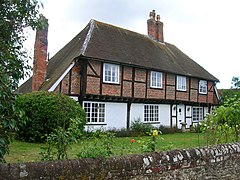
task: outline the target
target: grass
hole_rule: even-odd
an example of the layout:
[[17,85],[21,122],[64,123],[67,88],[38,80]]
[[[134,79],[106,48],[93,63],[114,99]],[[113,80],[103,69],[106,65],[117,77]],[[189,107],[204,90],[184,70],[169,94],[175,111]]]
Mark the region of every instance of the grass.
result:
[[[159,137],[156,144],[156,151],[160,151],[174,149],[181,149],[199,147],[206,145],[203,134],[193,133],[177,133],[171,134],[160,135],[160,139]],[[40,161],[40,157],[39,152],[41,151],[40,147],[44,147],[46,144],[36,143],[30,143],[22,142],[14,140],[10,145],[10,154],[5,156],[7,163],[12,163],[31,162]],[[129,137],[117,138],[119,137],[114,138],[114,144],[113,151],[116,156],[120,155],[131,154],[142,153],[141,149],[141,145],[138,141],[146,141],[152,137],[148,136],[145,136],[143,137]],[[68,150],[68,156],[70,160],[76,158],[76,154],[81,151],[82,148],[86,147],[86,143],[91,143],[90,140],[81,140],[76,144],[72,145],[72,148]],[[131,143],[131,139],[135,139],[135,143]]]

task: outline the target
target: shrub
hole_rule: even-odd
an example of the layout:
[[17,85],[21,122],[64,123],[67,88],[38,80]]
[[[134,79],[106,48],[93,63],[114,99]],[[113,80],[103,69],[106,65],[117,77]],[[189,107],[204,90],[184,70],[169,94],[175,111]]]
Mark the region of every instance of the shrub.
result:
[[158,128],[160,132],[161,130],[162,134],[171,134],[181,132],[181,129],[179,129],[176,127],[172,127],[160,125],[160,127]]
[[132,132],[132,135],[135,136],[147,135],[147,132],[150,132],[154,127],[150,124],[144,124],[140,119],[139,117],[138,119],[133,122],[130,128]]
[[131,130],[124,128],[120,129],[112,129],[107,131],[113,133],[114,133],[116,137],[131,137],[132,135],[132,134]]
[[100,157],[107,158],[113,155],[113,139],[115,136],[115,134],[111,132],[105,131],[104,131],[100,129],[93,133],[94,136],[91,139],[92,142],[88,141],[90,142],[81,145],[84,147],[77,155],[77,158],[96,158]]
[[17,98],[16,104],[20,109],[24,111],[27,118],[26,123],[18,123],[19,129],[17,132],[17,137],[21,140],[33,142],[40,142],[45,140],[47,135],[53,132],[53,130],[59,127],[68,128],[70,123],[70,119],[80,118],[81,122],[79,125],[79,130],[83,131],[85,123],[85,113],[79,104],[69,97],[65,95],[52,92],[34,92],[22,95]]
[[72,147],[70,146],[74,143],[77,143],[82,133],[79,128],[79,124],[81,124],[81,120],[79,118],[73,119],[70,120],[71,122],[68,128],[66,129],[59,127],[52,132],[52,133],[47,136],[47,143],[46,141],[47,147],[42,147],[41,149],[45,151],[41,152],[40,151],[41,159],[42,161],[47,160],[47,161],[56,159],[55,158],[55,155],[58,160],[68,159],[67,150]]

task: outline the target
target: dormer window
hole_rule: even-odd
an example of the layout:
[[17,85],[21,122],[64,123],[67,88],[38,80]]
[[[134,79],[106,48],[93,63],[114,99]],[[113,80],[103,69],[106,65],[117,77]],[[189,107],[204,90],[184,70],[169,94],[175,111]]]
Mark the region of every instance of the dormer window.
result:
[[186,91],[186,77],[184,76],[177,76],[177,90],[182,91]]
[[162,88],[162,73],[161,72],[151,71],[151,87],[154,88]]
[[119,84],[119,65],[112,64],[106,63],[104,63],[103,72],[103,82],[110,83]]
[[207,81],[203,80],[200,80],[199,83],[199,93],[202,94],[207,94]]

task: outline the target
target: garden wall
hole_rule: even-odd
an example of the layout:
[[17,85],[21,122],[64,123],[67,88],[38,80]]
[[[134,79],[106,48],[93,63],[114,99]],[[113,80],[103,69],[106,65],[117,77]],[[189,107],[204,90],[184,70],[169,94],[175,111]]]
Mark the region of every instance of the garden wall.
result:
[[0,179],[238,179],[240,176],[240,143],[233,143],[231,144],[217,145],[215,146],[182,150],[176,150],[157,153],[142,154],[117,157],[106,159],[99,158],[95,159],[67,160],[63,161],[42,162],[34,163],[8,164],[0,164]]

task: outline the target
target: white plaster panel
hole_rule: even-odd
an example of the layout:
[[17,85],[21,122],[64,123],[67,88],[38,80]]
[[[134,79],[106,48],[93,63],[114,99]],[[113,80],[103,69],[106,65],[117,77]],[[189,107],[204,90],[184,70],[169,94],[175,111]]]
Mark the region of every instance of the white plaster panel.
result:
[[114,128],[119,129],[126,128],[127,118],[127,103],[113,103],[107,102],[106,105],[106,117],[107,129],[111,129]]
[[160,105],[160,124],[166,126],[170,126],[170,110],[171,106],[169,105]]
[[143,113],[144,109],[144,104],[140,104],[134,103],[131,105],[130,116],[130,127],[132,123],[140,118],[140,119],[143,123],[144,116],[143,118],[144,114],[144,111]]

